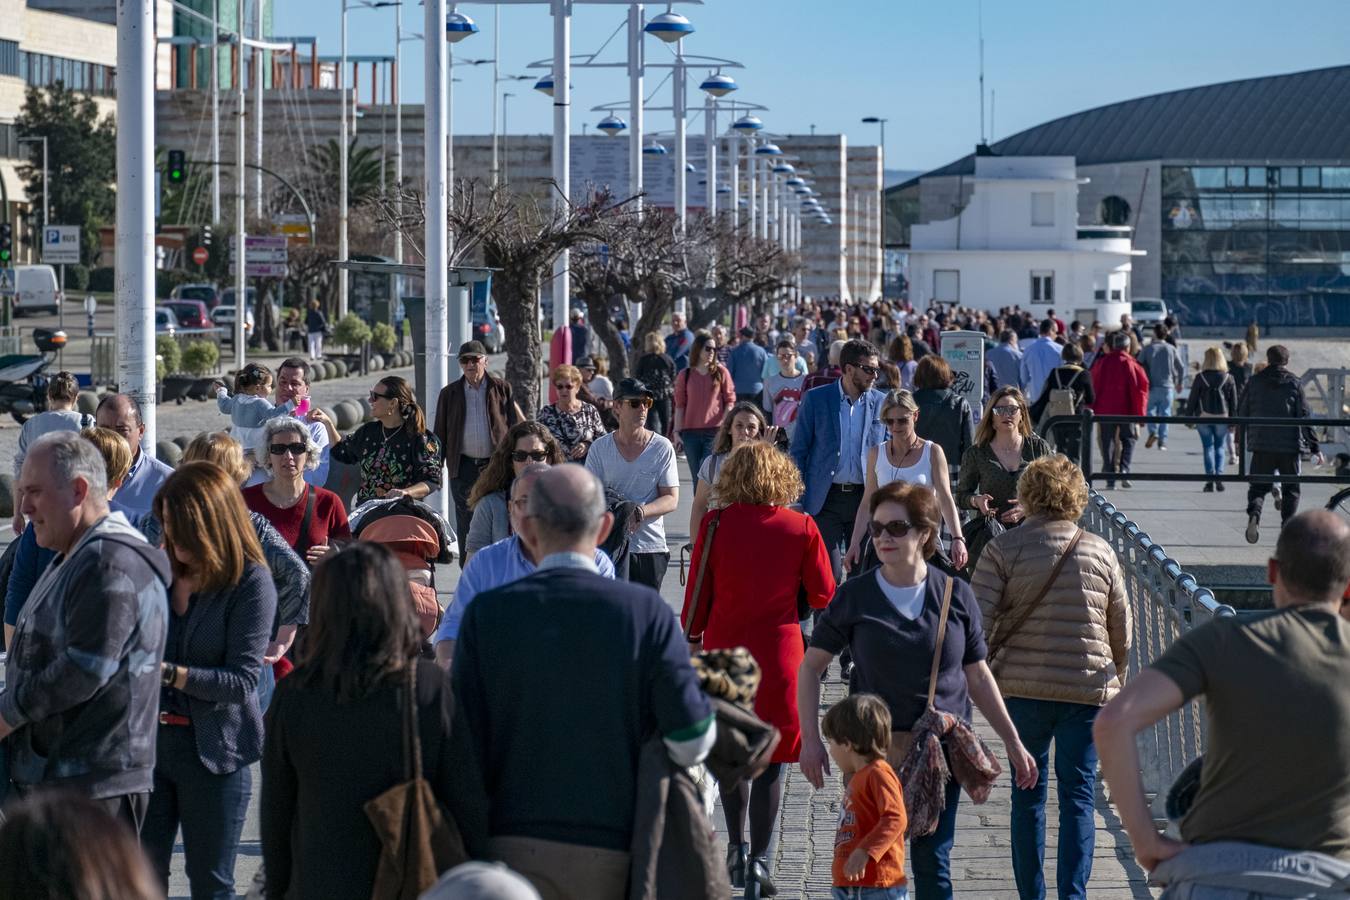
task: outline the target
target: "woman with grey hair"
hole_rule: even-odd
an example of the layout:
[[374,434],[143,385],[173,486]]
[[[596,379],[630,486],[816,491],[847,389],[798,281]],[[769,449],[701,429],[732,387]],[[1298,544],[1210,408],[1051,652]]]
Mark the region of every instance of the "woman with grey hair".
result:
[[312,567],[338,543],[352,540],[345,507],[333,491],[304,482],[304,473],[318,466],[320,450],[304,423],[291,417],[270,419],[264,424],[259,456],[263,469],[272,475],[270,480],[242,490],[248,508],[266,518],[300,557]]

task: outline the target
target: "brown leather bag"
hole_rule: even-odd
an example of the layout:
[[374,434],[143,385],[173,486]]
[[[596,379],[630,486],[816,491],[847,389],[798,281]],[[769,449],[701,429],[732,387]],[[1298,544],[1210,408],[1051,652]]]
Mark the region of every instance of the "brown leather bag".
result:
[[457,826],[441,807],[430,785],[422,775],[422,758],[417,726],[416,661],[410,661],[402,740],[407,779],[364,804],[365,812],[380,840],[382,848],[371,896],[373,900],[414,900],[435,883],[439,875],[469,858]]

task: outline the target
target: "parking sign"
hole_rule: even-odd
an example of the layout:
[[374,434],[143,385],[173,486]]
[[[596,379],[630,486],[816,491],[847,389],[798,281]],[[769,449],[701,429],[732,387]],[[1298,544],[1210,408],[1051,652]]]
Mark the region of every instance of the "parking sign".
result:
[[80,227],[68,225],[47,225],[43,231],[44,237],[43,242],[42,261],[47,264],[79,264],[81,260],[80,255]]

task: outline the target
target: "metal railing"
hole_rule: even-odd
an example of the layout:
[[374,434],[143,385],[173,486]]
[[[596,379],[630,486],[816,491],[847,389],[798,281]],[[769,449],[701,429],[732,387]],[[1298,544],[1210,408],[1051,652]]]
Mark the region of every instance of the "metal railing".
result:
[[[1093,491],[1083,518],[1086,529],[1109,542],[1119,561],[1132,614],[1132,645],[1128,669],[1132,678],[1165,652],[1178,637],[1217,618],[1235,616],[1234,608],[1218,603],[1210,589],[1201,586],[1167,552],[1101,494]],[[1138,735],[1142,775],[1146,791],[1155,797],[1154,812],[1161,819],[1166,792],[1185,766],[1204,752],[1207,731],[1202,703],[1195,699]]]

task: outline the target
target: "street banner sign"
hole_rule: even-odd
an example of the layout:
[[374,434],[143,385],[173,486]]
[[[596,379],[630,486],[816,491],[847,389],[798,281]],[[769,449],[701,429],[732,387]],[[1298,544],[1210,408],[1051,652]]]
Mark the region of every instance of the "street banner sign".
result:
[[280,214],[273,219],[272,231],[274,235],[285,236],[290,244],[308,244],[311,231],[309,220],[304,214]]
[[80,227],[69,225],[48,225],[43,230],[43,245],[41,257],[43,263],[52,265],[69,264],[74,265],[80,263]]
[[192,253],[192,259],[194,263],[200,266],[205,265],[209,258],[209,251],[204,247],[196,247]]
[[[288,239],[285,235],[275,236],[251,236],[245,236],[245,277],[285,277],[288,272]],[[237,241],[231,236],[230,245],[230,259],[232,265],[237,258]]]
[[940,334],[941,355],[951,368],[954,378],[951,388],[952,392],[966,399],[973,413],[978,416],[982,413],[984,398],[984,356],[985,336],[982,332],[964,331],[947,331]]

